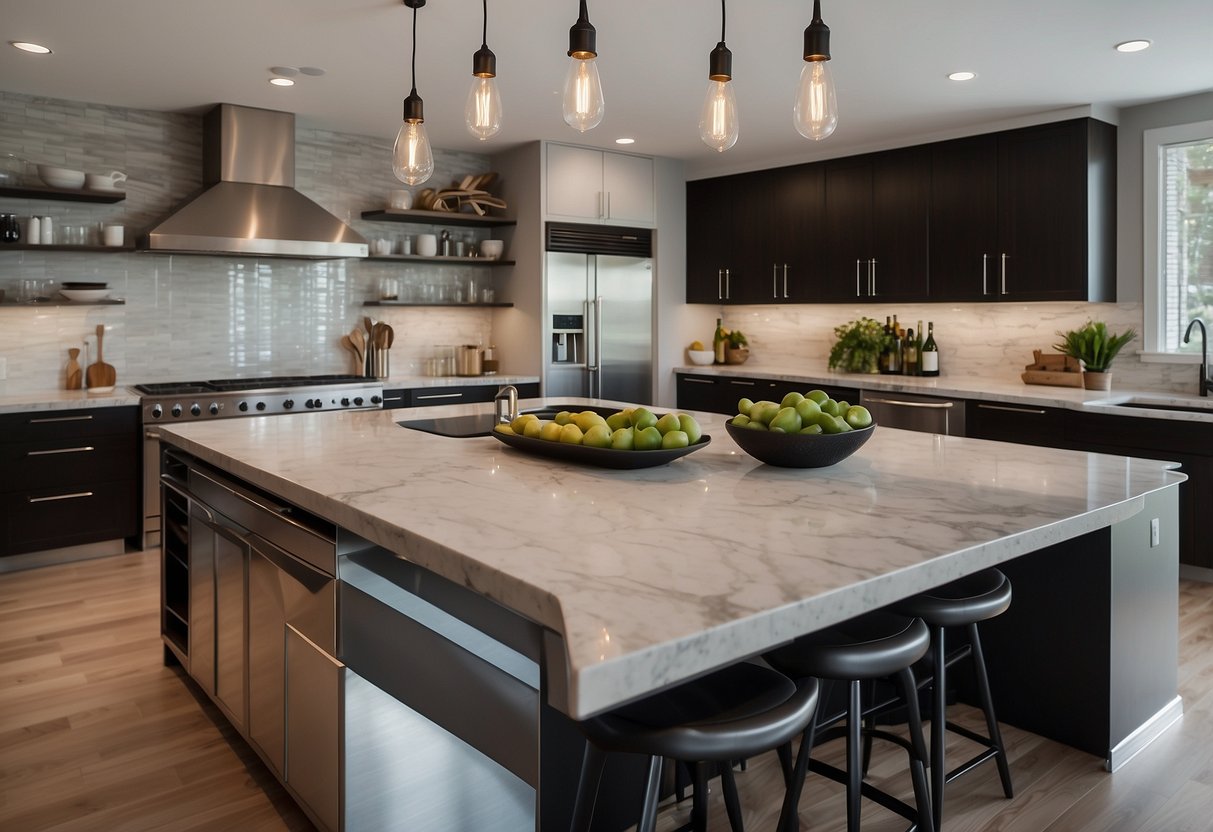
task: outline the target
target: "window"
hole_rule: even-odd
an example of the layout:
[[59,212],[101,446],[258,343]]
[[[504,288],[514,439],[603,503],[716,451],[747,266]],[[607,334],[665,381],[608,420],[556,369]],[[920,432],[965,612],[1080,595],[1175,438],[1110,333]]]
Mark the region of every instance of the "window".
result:
[[1145,334],[1147,351],[1172,354],[1200,352],[1198,338],[1186,345],[1181,341],[1190,320],[1200,317],[1213,329],[1213,121],[1144,131],[1145,242]]

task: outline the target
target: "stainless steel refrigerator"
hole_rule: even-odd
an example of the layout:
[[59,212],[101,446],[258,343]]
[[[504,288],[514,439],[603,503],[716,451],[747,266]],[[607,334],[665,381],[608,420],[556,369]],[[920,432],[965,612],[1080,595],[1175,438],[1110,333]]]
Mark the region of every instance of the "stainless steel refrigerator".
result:
[[547,223],[545,342],[548,346],[545,359],[544,396],[583,396],[647,404],[652,403],[652,310],[653,306],[652,231],[648,229]]

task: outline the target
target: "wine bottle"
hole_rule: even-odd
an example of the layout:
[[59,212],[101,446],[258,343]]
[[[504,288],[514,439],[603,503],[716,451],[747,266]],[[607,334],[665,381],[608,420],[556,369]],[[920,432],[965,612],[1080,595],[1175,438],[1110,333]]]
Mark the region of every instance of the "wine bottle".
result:
[[716,328],[713,339],[714,362],[718,364],[724,364],[726,360],[725,352],[727,341],[727,336],[722,324],[722,318],[718,318]]
[[883,338],[883,344],[878,359],[878,368],[880,373],[885,374],[889,373],[889,352],[891,349],[892,327],[891,322],[891,316],[886,316],[886,322],[882,330]]
[[928,322],[928,332],[927,339],[923,344],[921,356],[921,375],[926,376],[940,376],[939,352],[933,332],[933,322]]
[[916,375],[922,375],[922,355],[925,336],[925,330],[923,326],[923,320],[917,321],[916,338],[916,351],[918,361]]
[[910,328],[903,342],[903,353],[902,370],[903,374],[911,376],[918,375],[918,358],[917,343],[914,329]]
[[887,366],[885,372],[894,375],[902,373],[903,359],[902,353],[903,347],[903,340],[898,330],[896,316],[893,316],[893,327],[891,333],[891,341],[887,353],[888,357]]

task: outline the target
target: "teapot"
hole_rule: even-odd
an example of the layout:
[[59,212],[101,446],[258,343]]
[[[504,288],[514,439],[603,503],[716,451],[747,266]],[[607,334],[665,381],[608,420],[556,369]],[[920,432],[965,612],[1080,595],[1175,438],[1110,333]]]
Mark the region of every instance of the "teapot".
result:
[[111,191],[120,190],[120,186],[124,184],[127,179],[127,175],[119,171],[113,171],[107,174],[86,174],[85,179],[85,185],[88,190]]

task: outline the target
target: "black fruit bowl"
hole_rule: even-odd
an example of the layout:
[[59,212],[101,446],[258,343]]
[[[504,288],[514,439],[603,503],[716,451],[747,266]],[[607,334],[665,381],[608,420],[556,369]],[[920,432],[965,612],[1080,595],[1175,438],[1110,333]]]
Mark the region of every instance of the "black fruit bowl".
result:
[[738,427],[729,422],[725,424],[727,433],[746,453],[769,465],[792,468],[817,468],[831,466],[847,458],[861,447],[872,435],[876,427],[875,423],[865,428],[837,434],[784,434]]

